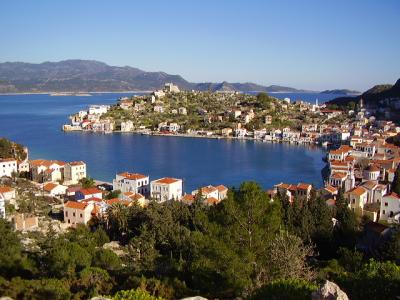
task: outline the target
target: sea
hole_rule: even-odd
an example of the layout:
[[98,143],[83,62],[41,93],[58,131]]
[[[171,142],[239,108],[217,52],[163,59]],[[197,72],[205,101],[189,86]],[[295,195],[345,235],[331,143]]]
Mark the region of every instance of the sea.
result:
[[[184,192],[189,192],[201,186],[223,184],[230,187],[238,187],[243,181],[256,181],[266,189],[281,182],[294,183],[303,182],[310,183],[318,187],[322,185],[321,171],[324,166],[323,158],[325,150],[316,146],[310,146],[272,143],[248,140],[235,140],[154,136],[145,136],[129,133],[114,133],[110,134],[71,132],[62,132],[62,125],[68,122],[68,116],[93,104],[114,104],[119,97],[132,95],[132,93],[96,93],[91,96],[52,96],[48,94],[34,94],[0,95],[0,137],[5,137],[28,147],[30,159],[56,159],[66,161],[82,160],[86,162],[89,176],[100,181],[112,182],[116,173],[125,171],[142,173],[149,175],[151,180],[166,176],[184,179]],[[274,97],[306,101],[314,103],[317,98],[320,103],[339,96],[313,93],[273,93]]]

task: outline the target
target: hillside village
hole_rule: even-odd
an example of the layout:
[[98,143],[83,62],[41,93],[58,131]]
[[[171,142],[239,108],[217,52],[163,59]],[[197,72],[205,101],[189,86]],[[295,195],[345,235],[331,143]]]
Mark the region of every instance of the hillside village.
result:
[[[248,137],[269,141],[317,143],[330,146],[326,159],[327,163],[323,187],[317,191],[326,198],[327,205],[334,206],[339,193],[344,193],[351,209],[359,216],[366,216],[373,221],[399,222],[400,210],[400,197],[391,188],[400,160],[400,148],[385,141],[400,132],[400,128],[390,121],[378,121],[362,102],[352,111],[339,111],[327,109],[322,105],[313,105],[299,101],[292,103],[288,100],[281,101],[264,94],[256,96],[234,93],[210,93],[182,92],[174,84],[166,84],[164,89],[148,95],[121,99],[113,106],[94,106],[71,117],[72,124],[68,130],[78,128],[82,130],[103,131],[118,129],[124,132],[152,128],[151,133],[177,134],[185,131],[197,134],[229,136]],[[184,193],[182,179],[168,177],[151,181],[148,175],[125,172],[117,174],[112,184],[103,183],[87,185],[86,165],[83,161],[71,162],[40,160],[29,160],[27,154],[24,160],[18,160],[11,157],[2,157],[0,165],[0,174],[4,177],[14,178],[11,185],[2,187],[2,214],[5,215],[4,202],[11,202],[18,208],[17,175],[24,176],[32,185],[36,194],[54,198],[64,211],[64,220],[68,225],[87,224],[93,215],[98,218],[106,217],[108,208],[115,203],[145,206],[151,201],[161,202],[175,200],[192,205],[199,193],[203,202],[208,205],[216,204],[226,198],[228,188],[220,185],[202,187],[188,194]],[[288,197],[292,202],[297,198],[308,199],[313,188],[310,184],[275,183],[274,189],[266,191],[272,198],[277,195]],[[276,127],[284,123],[286,127]]]
[[63,130],[70,131],[103,132],[107,133],[116,132],[197,137],[224,138],[242,138],[276,142],[311,143],[340,142],[342,135],[346,138],[349,134],[349,128],[340,126],[350,120],[352,116],[345,114],[339,110],[326,109],[325,105],[312,104],[300,100],[292,101],[288,97],[282,101],[263,93],[253,95],[234,92],[214,92],[180,91],[178,86],[168,82],[163,90],[159,90],[147,95],[120,98],[115,105],[92,105],[86,110],[80,111],[70,117],[71,123],[63,126]]
[[[351,236],[351,244],[368,257],[379,251],[389,237],[394,236],[396,227],[400,222],[400,147],[387,141],[399,135],[400,129],[394,122],[378,120],[361,102],[354,109],[344,110],[327,109],[322,105],[277,100],[263,94],[258,96],[224,93],[210,96],[219,97],[228,103],[240,101],[241,109],[222,126],[231,129],[217,133],[213,126],[224,122],[218,121],[209,123],[208,131],[201,127],[194,134],[200,136],[223,137],[222,132],[229,138],[247,138],[275,142],[316,143],[327,147],[322,188],[301,181],[301,173],[298,182],[271,182],[271,189],[261,190],[262,198],[270,205],[282,205],[285,214],[313,205],[318,201],[323,201],[314,213],[329,217],[328,226],[331,231],[340,230],[343,218],[337,212],[345,210],[352,211],[362,231],[359,237]],[[116,174],[112,182],[102,182],[89,178],[86,163],[82,161],[65,162],[60,160],[30,159],[28,148],[3,139],[0,143],[0,216],[8,220],[14,230],[21,236],[25,251],[35,254],[40,238],[49,234],[62,236],[75,232],[80,235],[82,228],[106,228],[112,242],[102,244],[102,251],[111,251],[119,257],[132,258],[132,244],[125,245],[126,225],[129,216],[119,214],[154,213],[159,207],[165,210],[174,209],[194,211],[199,207],[212,214],[242,192],[238,189],[227,187],[218,183],[210,183],[191,191],[185,191],[183,179],[173,177],[153,178],[148,174],[140,174],[130,169]],[[153,95],[122,99],[114,106],[94,106],[71,117],[72,121],[67,130],[80,130],[102,132],[116,130],[109,124],[117,124],[122,112],[128,118],[135,114],[135,101],[145,101],[149,97],[156,99],[150,107],[166,107],[170,97],[186,95],[177,90],[171,91],[157,91]],[[182,118],[182,122],[172,118],[166,127],[160,127],[160,120],[154,118],[154,129],[141,125],[136,129],[142,120],[141,116],[136,119],[125,119],[120,123],[121,129],[128,124],[140,121],[127,132],[139,132],[143,134],[189,135],[181,132],[189,119]],[[156,116],[192,116],[189,112],[197,111],[197,107],[184,106],[178,101],[178,114],[151,113],[152,118]],[[198,124],[204,124],[204,117],[214,110],[204,104],[204,115],[196,114]],[[250,130],[258,123],[254,120],[264,120],[263,129]],[[262,99],[266,100],[265,109],[256,109]],[[148,240],[145,228],[141,228],[143,237]],[[253,119],[247,120],[251,110],[254,114]],[[235,130],[226,124],[238,124]],[[243,102],[252,103],[247,109]],[[289,224],[297,221],[288,219]],[[186,218],[182,214],[180,222]],[[142,251],[140,246],[134,251]],[[158,229],[160,224],[153,224]]]

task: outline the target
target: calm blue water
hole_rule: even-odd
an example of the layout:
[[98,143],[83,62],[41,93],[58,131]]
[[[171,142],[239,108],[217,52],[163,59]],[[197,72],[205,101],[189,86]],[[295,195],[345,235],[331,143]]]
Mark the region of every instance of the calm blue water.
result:
[[239,185],[243,180],[255,180],[267,188],[282,181],[296,183],[300,181],[312,183],[318,186],[322,184],[321,171],[324,165],[322,158],[324,152],[320,148],[280,144],[274,144],[250,141],[233,141],[209,139],[169,137],[157,137],[123,134],[65,133],[61,131],[61,125],[68,121],[67,116],[92,104],[113,104],[118,97],[126,94],[96,94],[91,97],[62,96],[54,97],[47,95],[0,95],[0,135],[28,146],[31,158],[59,159],[64,161],[83,160],[87,163],[89,175],[100,180],[111,181],[116,172],[124,171],[139,172],[150,175],[152,179],[164,176],[183,178],[185,191],[190,191],[202,185],[211,184]]

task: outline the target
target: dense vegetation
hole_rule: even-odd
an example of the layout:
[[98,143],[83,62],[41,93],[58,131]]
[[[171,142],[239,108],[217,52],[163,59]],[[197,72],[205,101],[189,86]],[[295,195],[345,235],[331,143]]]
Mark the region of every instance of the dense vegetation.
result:
[[[115,204],[108,211],[109,221],[93,220],[89,227],[82,226],[57,235],[50,226],[47,234],[29,234],[29,244],[26,237],[14,232],[6,221],[0,220],[0,294],[19,299],[86,299],[94,295],[115,295],[114,299],[153,299],[157,297],[168,299],[197,295],[213,298],[231,299],[239,296],[251,299],[310,299],[310,294],[322,279],[328,278],[339,284],[352,299],[394,299],[400,289],[399,245],[400,235],[395,236],[386,246],[384,251],[368,257],[355,250],[355,242],[363,224],[359,222],[348,208],[342,194],[338,196],[337,209],[331,209],[313,192],[310,200],[306,203],[298,199],[292,204],[285,198],[270,199],[260,186],[252,182],[246,182],[238,189],[231,189],[227,199],[215,206],[203,206],[199,200],[190,206],[177,202],[163,204],[151,203],[147,208],[131,207]],[[123,253],[118,255],[107,247],[110,240],[115,240],[120,243]],[[338,222],[334,228],[331,221],[334,216]]]
[[27,154],[26,153],[23,146],[19,144],[12,142],[5,138],[0,138],[0,158],[15,158],[19,160],[23,160],[25,159]]

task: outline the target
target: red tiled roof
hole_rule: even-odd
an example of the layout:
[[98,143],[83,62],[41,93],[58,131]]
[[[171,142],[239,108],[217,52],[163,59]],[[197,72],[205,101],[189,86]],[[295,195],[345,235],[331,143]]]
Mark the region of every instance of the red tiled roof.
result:
[[10,187],[6,186],[0,186],[0,193],[6,193],[14,191],[14,189]]
[[219,203],[219,200],[213,197],[208,197],[210,198],[205,199],[204,203],[205,202],[210,205],[216,204]]
[[136,173],[123,172],[123,173],[118,174],[118,175],[123,177],[127,179],[133,180],[137,180],[146,178],[149,177],[142,174]]
[[167,184],[172,184],[179,181],[180,179],[171,178],[167,177],[163,178],[162,178],[155,181],[156,183]]
[[359,186],[357,187],[356,187],[346,193],[357,195],[355,196],[360,196],[367,192],[365,188]]
[[103,192],[97,188],[93,187],[94,188],[86,188],[78,190],[83,194],[85,195],[89,195],[101,193]]
[[228,190],[228,188],[226,186],[222,185],[218,185],[217,187],[216,185],[216,188],[219,192],[223,192]]
[[84,202],[68,201],[65,205],[65,207],[75,209],[84,210],[89,204]]
[[47,184],[43,186],[43,189],[48,192],[51,192],[54,188],[58,186],[58,184],[52,183],[47,183]]
[[82,161],[76,161],[72,162],[67,163],[72,166],[77,166],[84,165],[86,164]]

